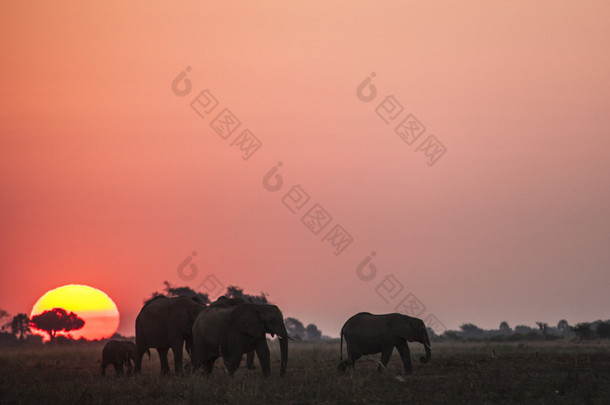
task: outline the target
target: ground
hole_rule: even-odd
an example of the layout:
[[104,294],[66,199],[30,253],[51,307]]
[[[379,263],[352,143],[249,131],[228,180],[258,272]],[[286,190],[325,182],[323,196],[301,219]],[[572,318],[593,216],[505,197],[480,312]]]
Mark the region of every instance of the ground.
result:
[[387,404],[391,403],[432,404],[610,404],[610,345],[609,341],[513,343],[509,344],[485,343],[433,343],[432,360],[424,365],[417,360],[425,352],[420,344],[412,344],[413,374],[405,377],[397,351],[393,354],[386,373],[377,372],[378,354],[359,360],[354,371],[344,375],[338,374],[339,344],[335,342],[311,343],[291,342],[287,376],[279,378],[279,346],[272,341],[272,376],[263,379],[259,370],[241,369],[229,379],[218,360],[213,377],[205,380],[201,375],[160,376],[158,358],[155,351],[150,361],[145,357],[142,376],[115,378],[113,368],[108,369],[106,379],[100,376],[101,355],[103,344],[21,345],[0,348],[0,404],[56,404],[113,404],[118,403],[141,404],[240,404],[251,403],[294,404]]

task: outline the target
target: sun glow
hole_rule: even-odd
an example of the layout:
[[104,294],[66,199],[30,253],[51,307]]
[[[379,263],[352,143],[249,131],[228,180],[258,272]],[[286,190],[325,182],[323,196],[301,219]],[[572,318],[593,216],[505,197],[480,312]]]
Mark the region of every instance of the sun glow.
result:
[[[118,309],[110,297],[103,292],[90,286],[70,284],[56,288],[45,293],[35,304],[30,314],[30,318],[43,312],[55,308],[62,308],[69,312],[73,312],[85,321],[85,325],[80,329],[68,332],[58,332],[58,336],[70,335],[74,339],[84,338],[89,340],[107,338],[116,333],[120,322]],[[48,334],[32,327],[32,332],[42,336],[48,341]]]

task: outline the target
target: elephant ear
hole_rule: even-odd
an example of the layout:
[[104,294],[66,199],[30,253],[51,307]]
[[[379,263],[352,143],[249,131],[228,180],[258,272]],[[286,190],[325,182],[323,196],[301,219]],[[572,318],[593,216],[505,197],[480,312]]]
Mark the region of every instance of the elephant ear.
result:
[[277,333],[278,335],[282,334],[283,322],[283,317],[280,310],[276,306],[272,305],[264,304],[266,305],[258,305],[258,311],[262,320],[265,333],[269,333],[273,338]]
[[412,341],[415,335],[415,331],[411,321],[407,316],[402,315],[398,316],[395,316],[391,319],[390,324],[390,329],[394,336],[408,341]]
[[253,337],[258,338],[265,335],[264,325],[259,313],[246,305],[240,305],[235,308],[230,317],[230,322],[231,327]]

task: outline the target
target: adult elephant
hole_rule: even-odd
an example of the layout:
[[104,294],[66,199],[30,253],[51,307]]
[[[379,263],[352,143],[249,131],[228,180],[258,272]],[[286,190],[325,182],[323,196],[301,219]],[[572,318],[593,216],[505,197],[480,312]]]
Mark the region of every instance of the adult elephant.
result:
[[205,375],[211,375],[214,363],[218,357],[222,356],[229,375],[232,376],[238,368],[244,353],[254,350],[258,356],[263,375],[268,376],[270,372],[270,354],[265,334],[277,335],[280,342],[281,362],[280,375],[284,376],[286,372],[288,352],[288,335],[280,309],[276,305],[247,303],[233,306],[211,305],[202,311],[197,318],[193,326],[193,362],[195,366],[203,366]]
[[[223,296],[218,297],[216,301],[210,304],[210,306],[219,307],[231,307],[243,304],[250,303],[255,303],[242,298],[229,298],[223,295]],[[247,352],[246,357],[246,368],[252,370],[257,369],[254,365],[254,354],[256,353],[252,350]]]
[[[355,315],[348,319],[341,330],[341,361],[343,354],[342,350],[344,337],[346,342],[348,359],[339,363],[339,370],[344,371],[349,367],[353,367],[355,361],[363,355],[381,353],[381,363],[386,367],[395,346],[401,357],[406,375],[412,373],[412,366],[410,352],[407,342],[418,342],[424,344],[426,355],[420,358],[420,362],[428,362],[431,356],[430,342],[424,322],[420,319],[397,313],[378,315],[363,312]],[[380,365],[378,370],[384,369]]]
[[135,373],[140,372],[143,354],[150,348],[155,348],[159,355],[161,363],[161,374],[169,374],[169,368],[167,356],[169,349],[173,351],[175,372],[179,374],[182,370],[183,348],[186,344],[186,351],[191,355],[192,337],[192,328],[196,318],[206,306],[195,298],[157,296],[147,302],[143,307],[137,317],[135,327],[136,335],[137,357],[135,367]]

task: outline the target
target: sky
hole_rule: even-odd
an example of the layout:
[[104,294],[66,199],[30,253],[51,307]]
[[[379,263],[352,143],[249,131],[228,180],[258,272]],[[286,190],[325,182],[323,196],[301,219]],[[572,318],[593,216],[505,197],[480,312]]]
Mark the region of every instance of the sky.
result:
[[215,295],[234,284],[253,294],[263,292],[288,316],[317,325],[325,335],[337,336],[344,321],[357,312],[400,312],[423,318],[437,333],[468,323],[491,329],[506,321],[512,326],[567,320],[570,324],[609,318],[610,241],[610,119],[606,109],[610,104],[610,6],[605,2],[366,1],[250,2],[98,2],[91,4],[5,1],[0,4],[0,278],[0,308],[12,314],[29,311],[46,291],[69,283],[97,287],[114,300],[122,317],[118,333],[133,335],[135,319],[144,299],[164,288],[163,281]]

